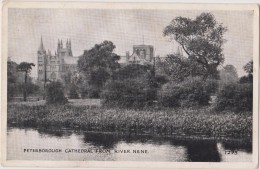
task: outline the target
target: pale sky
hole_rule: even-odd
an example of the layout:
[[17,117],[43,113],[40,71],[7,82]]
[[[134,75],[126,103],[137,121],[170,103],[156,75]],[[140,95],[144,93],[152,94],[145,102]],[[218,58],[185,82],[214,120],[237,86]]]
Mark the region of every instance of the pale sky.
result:
[[[73,56],[78,56],[82,54],[84,50],[89,49],[96,44],[106,40],[112,41],[116,46],[115,54],[124,55],[126,51],[132,52],[132,46],[142,44],[144,35],[144,43],[148,45],[152,45],[156,48],[155,55],[165,56],[176,51],[178,44],[169,41],[169,38],[163,36],[163,29],[169,24],[171,20],[178,16],[188,17],[193,19],[201,13],[209,11],[161,10],[133,10],[129,9],[123,10],[117,10],[75,9],[15,9],[9,9],[8,28],[8,56],[14,61],[18,63],[23,61],[37,63],[37,51],[40,44],[40,38],[42,36],[45,49],[49,49],[53,54],[57,48],[57,43],[58,39],[63,39],[63,46],[68,38],[71,38]],[[253,58],[253,11],[210,11],[214,15],[218,23],[222,23],[228,30],[224,36],[227,41],[223,46],[225,58],[224,65],[231,64],[235,66],[240,77],[245,74],[242,67]],[[37,75],[36,66],[32,72],[31,76],[36,77]]]

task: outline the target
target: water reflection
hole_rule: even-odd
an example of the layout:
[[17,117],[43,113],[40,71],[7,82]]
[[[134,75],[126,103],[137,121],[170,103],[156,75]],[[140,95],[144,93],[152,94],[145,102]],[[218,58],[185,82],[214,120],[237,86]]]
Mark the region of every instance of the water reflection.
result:
[[57,138],[67,137],[71,136],[73,132],[72,130],[62,129],[59,130],[55,129],[47,129],[49,130],[43,129],[37,129],[38,133],[42,136],[40,137],[45,137],[47,134],[47,137],[59,137]]
[[[237,162],[246,161],[251,161],[252,155],[252,146],[250,142],[239,141],[234,143],[229,141],[220,142],[205,140],[195,140],[179,138],[168,138],[156,136],[157,137],[146,135],[125,135],[121,133],[103,133],[78,131],[74,131],[65,129],[55,130],[51,129],[47,130],[37,129],[29,129],[9,128],[7,137],[8,141],[7,154],[8,159],[19,160],[95,160],[130,161],[177,161],[204,162],[237,161]],[[34,154],[28,153],[26,154],[22,151],[26,148],[57,148],[65,150],[66,149],[90,149],[111,150],[111,153],[101,154],[69,154],[64,152],[59,154]],[[134,154],[132,153],[120,154],[113,152],[116,150],[128,150],[132,152],[134,150],[147,150],[149,154]],[[238,155],[226,155],[225,150],[238,151]]]
[[112,149],[116,146],[115,145],[118,141],[118,137],[114,134],[110,134],[106,133],[102,134],[92,133],[83,133],[84,137],[83,139],[84,143],[89,143],[97,147],[102,147],[104,149]]
[[187,143],[187,149],[188,161],[199,162],[220,162],[221,160],[220,154],[218,151],[217,145],[216,142],[212,142],[200,141],[201,142],[196,141],[191,143]]
[[252,153],[252,144],[251,142],[241,141],[237,141],[235,145],[234,143],[229,141],[225,141],[224,143],[223,141],[223,145],[224,149],[227,149],[233,151],[237,151],[239,150],[244,151],[248,153]]

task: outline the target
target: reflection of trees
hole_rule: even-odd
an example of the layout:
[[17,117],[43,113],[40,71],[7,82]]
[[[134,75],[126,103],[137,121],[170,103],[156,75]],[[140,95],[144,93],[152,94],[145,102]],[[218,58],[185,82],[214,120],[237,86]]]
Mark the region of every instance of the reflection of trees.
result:
[[90,143],[95,146],[99,147],[103,147],[105,149],[110,149],[114,148],[114,147],[119,141],[119,139],[117,135],[113,134],[96,133],[92,133],[86,132],[88,133],[84,133],[84,137],[83,139],[85,143]]
[[[111,149],[115,148],[117,144],[121,141],[128,144],[131,143],[140,143],[153,144],[154,146],[158,145],[162,145],[169,144],[173,146],[182,146],[186,148],[187,152],[187,161],[198,162],[217,162],[221,161],[221,156],[219,152],[218,153],[217,143],[213,141],[205,140],[200,140],[177,138],[167,138],[159,136],[141,135],[132,134],[114,133],[109,133],[85,132],[69,130],[38,129],[39,135],[46,135],[54,137],[70,137],[73,133],[77,135],[83,135],[83,142],[86,144],[90,144],[98,148],[105,149]],[[236,142],[232,141],[224,141],[222,142],[224,149],[231,150],[244,150],[249,153],[253,152],[252,151],[252,143],[245,141]]]
[[73,131],[71,130],[60,130],[54,129],[56,130],[49,129],[45,130],[47,129],[39,129],[37,130],[40,135],[47,135],[53,137],[60,137],[58,138],[64,137],[68,137],[72,135]]
[[222,144],[225,149],[233,151],[238,150],[242,150],[248,153],[252,153],[252,142],[248,140],[243,140],[241,141],[223,141]]
[[219,153],[217,148],[217,144],[215,142],[203,141],[190,141],[190,142],[186,144],[187,150],[187,155],[188,161],[197,162],[219,162],[221,161],[221,157]]
[[140,135],[130,134],[126,135],[124,134],[106,133],[96,133],[86,132],[85,134],[84,132],[84,137],[83,139],[85,143],[90,143],[95,146],[102,147],[106,149],[113,149],[116,144],[121,141],[123,141],[126,143],[150,143],[160,145],[165,143],[167,139],[159,137],[155,137],[146,135]]

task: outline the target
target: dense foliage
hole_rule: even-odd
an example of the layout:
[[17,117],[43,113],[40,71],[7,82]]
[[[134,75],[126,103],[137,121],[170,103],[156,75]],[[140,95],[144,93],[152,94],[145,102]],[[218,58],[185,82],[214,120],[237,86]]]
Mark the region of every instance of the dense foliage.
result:
[[51,83],[47,84],[46,91],[46,103],[49,104],[64,104],[68,102],[67,98],[64,95],[64,88],[61,82],[57,81],[53,81],[55,82],[49,82]]
[[243,68],[244,68],[244,71],[248,74],[246,75],[241,77],[239,80],[240,83],[253,83],[253,61],[249,61]]
[[104,100],[104,104],[107,105],[113,106],[117,105],[118,107],[135,108],[142,108],[152,104],[156,97],[156,84],[152,74],[152,67],[145,65],[131,64],[133,65],[128,65],[118,70],[114,75],[113,79],[106,84],[104,89],[102,93],[102,97]]
[[[30,76],[30,70],[32,69],[27,70],[27,75],[25,71],[22,71],[21,66],[24,65],[25,61],[23,64],[19,65],[15,62],[11,61],[8,61],[7,66],[7,77],[8,79],[7,84],[8,82],[7,88],[8,92],[7,93],[8,101],[9,101],[14,97],[16,97],[25,96],[24,100],[26,100],[27,95],[34,94],[38,92],[39,90],[39,86],[33,83],[32,84],[32,79]],[[26,84],[25,81],[25,76],[26,78]]]
[[253,107],[253,63],[254,62],[250,61],[244,67],[245,72],[249,74],[240,78],[239,83],[236,81],[231,81],[230,79],[229,83],[227,83],[221,88],[219,88],[219,90],[217,94],[217,100],[216,109],[221,111],[225,110],[229,110],[237,112],[246,111],[252,111]]
[[211,90],[208,85],[207,86],[205,82],[203,82],[201,78],[195,77],[197,78],[189,78],[184,81],[179,83],[169,82],[164,85],[160,91],[160,102],[163,106],[170,107],[183,107],[198,106],[202,106],[207,105],[210,99],[210,91],[208,90]]
[[165,135],[184,136],[193,137],[191,136],[208,137],[222,137],[224,136],[234,138],[250,138],[252,135],[252,114],[247,112],[236,114],[232,112],[218,113],[208,107],[206,107],[195,109],[177,109],[151,110],[139,110],[139,111],[127,109],[106,108],[82,106],[75,106],[70,104],[57,106],[47,105],[30,105],[8,104],[8,125],[18,125],[23,126],[48,128],[50,126],[60,129],[65,127],[74,128],[77,130],[81,129],[85,131],[103,131],[128,133],[130,132],[156,134]]
[[83,75],[82,77],[82,81],[80,87],[82,93],[82,97],[97,98],[99,98],[103,87],[106,81],[111,78],[112,75],[114,71],[120,67],[118,61],[121,57],[113,52],[116,46],[110,41],[105,41],[100,44],[96,44],[94,47],[89,50],[86,50],[83,55],[78,61],[78,66],[79,72]]
[[225,41],[223,38],[223,36],[227,29],[220,24],[217,23],[214,16],[210,13],[203,13],[198,16],[193,20],[189,18],[183,17],[178,17],[172,20],[170,24],[164,29],[164,36],[168,36],[178,42],[186,54],[188,55],[189,59],[201,66],[204,70],[204,77],[218,78],[218,74],[217,67],[224,62],[224,57],[222,49],[222,46]]
[[28,77],[31,71],[33,66],[35,66],[35,64],[34,63],[22,62],[18,65],[17,66],[17,71],[22,72],[24,72],[24,80],[23,91],[23,95],[24,101],[27,101],[27,97],[28,91],[27,93],[28,87],[27,85],[28,81]]
[[252,84],[245,83],[243,84],[235,83],[231,83],[224,86],[217,94],[217,104],[216,106],[217,110],[223,111],[224,110],[228,110],[237,112],[246,111],[252,111],[253,105],[253,88]]

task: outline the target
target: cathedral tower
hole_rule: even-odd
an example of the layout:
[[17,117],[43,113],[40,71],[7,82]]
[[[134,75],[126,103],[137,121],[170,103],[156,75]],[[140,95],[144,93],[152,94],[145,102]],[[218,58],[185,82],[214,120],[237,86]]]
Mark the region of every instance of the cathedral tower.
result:
[[37,53],[38,57],[37,68],[38,66],[38,79],[40,80],[44,80],[45,75],[46,55],[46,51],[43,44],[42,37],[41,38],[40,45]]

